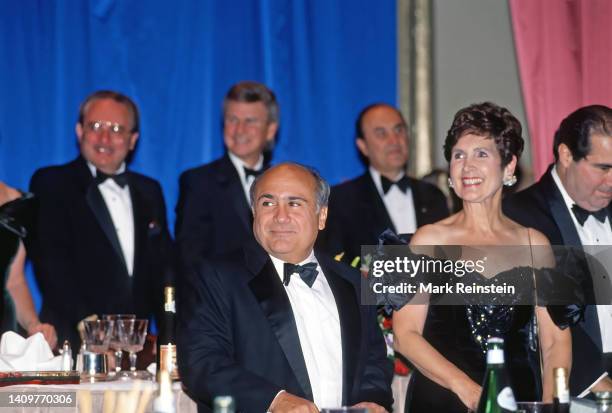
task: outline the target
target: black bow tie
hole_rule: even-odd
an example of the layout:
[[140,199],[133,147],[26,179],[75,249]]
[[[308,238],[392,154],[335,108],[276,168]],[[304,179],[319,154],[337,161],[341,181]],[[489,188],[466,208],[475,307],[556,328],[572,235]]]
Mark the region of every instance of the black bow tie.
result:
[[96,171],[96,176],[95,180],[97,184],[103,183],[108,179],[114,180],[117,185],[123,188],[127,185],[127,176],[125,172],[118,174],[111,175],[104,172],[98,169]]
[[290,281],[291,275],[295,273],[299,274],[302,280],[311,288],[315,281],[318,274],[317,267],[317,263],[312,262],[300,265],[288,263],[284,263],[284,270],[283,285],[288,286]]
[[594,216],[596,219],[602,223],[604,223],[607,216],[608,216],[606,207],[596,211],[589,211],[581,207],[576,204],[572,205],[572,210],[579,224],[583,226],[585,222],[590,215]]
[[260,175],[263,171],[262,169],[257,170],[248,168],[243,166],[245,174],[245,178],[249,178],[247,177],[252,176],[255,178]]
[[384,176],[381,175],[381,184],[384,194],[388,194],[387,193],[394,184],[405,194],[408,188],[409,188],[410,184],[409,178],[405,174],[402,178],[395,182],[390,180]]

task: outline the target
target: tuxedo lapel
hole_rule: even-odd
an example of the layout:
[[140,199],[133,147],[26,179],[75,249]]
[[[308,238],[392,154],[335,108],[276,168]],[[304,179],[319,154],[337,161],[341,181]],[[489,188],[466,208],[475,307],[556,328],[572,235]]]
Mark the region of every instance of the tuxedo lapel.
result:
[[96,184],[92,180],[86,191],[86,199],[88,204],[103,232],[111,244],[113,249],[118,256],[127,272],[127,268],[121,247],[116,233],[114,227],[113,221],[102,196]]
[[264,263],[262,265],[262,257],[247,256],[247,264],[255,276],[249,283],[249,287],[257,300],[272,329],[295,376],[303,391],[305,399],[313,400],[313,395],[305,362],[302,352],[297,327],[289,299],[271,260],[266,254]]
[[602,346],[602,342],[599,319],[598,318],[597,307],[594,305],[587,305],[585,309],[584,320],[584,324],[583,329],[600,351],[603,351]]
[[552,216],[560,232],[565,245],[581,246],[581,242],[572,218],[559,189],[553,179],[551,173],[551,169],[549,169],[543,177],[541,183],[545,193],[545,198],[547,202]]
[[[562,240],[565,245],[582,247],[582,243],[574,224],[573,220],[561,193],[554,180],[551,174],[552,165],[541,179],[541,184],[553,218],[561,234]],[[601,351],[601,336],[597,311],[595,306],[591,305],[587,305],[585,309],[585,319],[582,328]]]
[[429,206],[430,202],[426,202],[423,198],[424,193],[422,193],[419,189],[418,181],[412,178],[409,178],[410,182],[411,193],[413,198],[414,210],[416,220],[416,224],[417,228],[427,223],[432,222],[433,219],[429,217],[432,213]]
[[378,239],[381,232],[390,227],[395,232],[397,232],[387,211],[384,203],[375,185],[369,172],[366,172],[362,177],[364,189],[362,192],[364,196],[361,201],[360,208],[363,212],[363,217],[368,217],[373,213],[374,217],[369,221],[375,223],[370,228],[372,241]]
[[361,333],[359,304],[352,284],[341,276],[336,270],[340,264],[333,262],[328,257],[317,255],[317,259],[325,275],[334,296],[338,312],[341,331],[342,349],[343,377],[343,404],[347,404],[350,399],[350,395],[354,384],[356,367],[358,363],[360,351],[360,341]]
[[[240,219],[246,229],[250,232],[252,225],[252,214],[248,203],[246,199],[243,187],[239,175],[227,154],[226,154],[217,172],[217,181],[220,186],[227,194],[232,206],[235,210],[237,215]],[[225,208],[229,206],[221,206]]]
[[144,266],[143,259],[145,259],[144,248],[146,244],[146,239],[148,227],[147,216],[143,213],[149,210],[148,206],[145,204],[145,200],[133,178],[132,174],[128,172],[128,184],[132,205],[134,232],[134,258],[133,273],[134,278]]

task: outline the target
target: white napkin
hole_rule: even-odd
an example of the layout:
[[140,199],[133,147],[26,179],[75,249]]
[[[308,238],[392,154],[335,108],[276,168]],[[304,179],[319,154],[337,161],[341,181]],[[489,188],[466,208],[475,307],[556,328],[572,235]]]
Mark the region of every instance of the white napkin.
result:
[[0,343],[0,371],[50,371],[61,370],[62,364],[62,355],[54,357],[53,354],[42,333],[39,332],[26,339],[12,331],[8,331],[1,336]]

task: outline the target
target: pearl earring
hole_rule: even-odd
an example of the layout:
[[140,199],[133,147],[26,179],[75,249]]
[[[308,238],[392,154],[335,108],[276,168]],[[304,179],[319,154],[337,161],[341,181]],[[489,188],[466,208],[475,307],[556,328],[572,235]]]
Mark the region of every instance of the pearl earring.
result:
[[454,188],[454,186],[451,178],[449,176],[448,181],[448,185],[450,188]]
[[517,180],[517,179],[516,175],[512,175],[512,176],[504,180],[503,183],[505,186],[510,187],[516,184]]

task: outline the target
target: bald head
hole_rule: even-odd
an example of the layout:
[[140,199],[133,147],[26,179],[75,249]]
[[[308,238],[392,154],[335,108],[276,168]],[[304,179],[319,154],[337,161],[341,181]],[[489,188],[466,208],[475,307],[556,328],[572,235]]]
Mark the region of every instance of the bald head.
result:
[[408,132],[406,123],[400,112],[392,106],[385,104],[377,104],[366,107],[360,114],[356,123],[356,132],[357,136],[356,143],[361,154],[366,158],[371,166],[387,178],[394,180],[404,169],[408,160]]
[[254,235],[258,242],[269,254],[286,262],[299,263],[308,257],[312,251],[319,230],[324,229],[327,216],[327,202],[329,194],[329,186],[315,170],[295,163],[283,163],[269,169],[257,178],[251,188],[251,201],[254,219],[253,226]]

